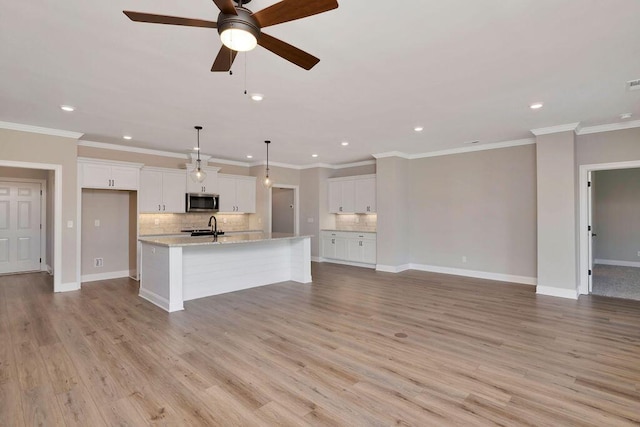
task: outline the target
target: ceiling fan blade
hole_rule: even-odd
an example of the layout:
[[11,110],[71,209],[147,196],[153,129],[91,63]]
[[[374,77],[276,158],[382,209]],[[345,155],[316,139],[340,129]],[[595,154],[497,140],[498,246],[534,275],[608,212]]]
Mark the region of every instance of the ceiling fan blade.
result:
[[258,22],[261,28],[299,19],[328,11],[337,8],[338,4],[336,0],[285,0],[254,13],[253,16]]
[[237,15],[237,13],[232,1],[233,0],[213,0],[213,1],[221,12],[225,14]]
[[212,21],[208,21],[197,19],[186,18],[162,15],[151,14],[131,11],[123,11],[123,13],[133,21],[137,22],[141,22],[163,24],[186,26],[195,27],[217,28],[217,23]]
[[258,44],[275,54],[307,70],[309,70],[315,66],[320,60],[312,55],[301,50],[289,44],[267,34],[261,33]]
[[232,50],[223,45],[222,46],[212,66],[211,70],[212,72],[225,71],[229,71],[234,60],[237,54],[237,51]]

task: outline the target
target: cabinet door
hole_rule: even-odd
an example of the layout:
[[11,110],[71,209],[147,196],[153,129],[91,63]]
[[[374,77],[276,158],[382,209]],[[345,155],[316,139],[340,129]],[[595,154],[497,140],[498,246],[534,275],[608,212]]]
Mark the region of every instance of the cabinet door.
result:
[[355,213],[355,180],[348,180],[346,181],[342,181],[342,208],[341,212],[351,213]]
[[376,178],[369,178],[359,179],[355,181],[355,213],[372,213],[376,212]]
[[219,210],[221,212],[234,212],[236,204],[236,181],[234,178],[222,176],[218,178],[218,193],[220,197],[219,201],[220,205]]
[[140,173],[140,185],[139,194],[140,212],[157,213],[162,211],[163,187],[162,188],[163,176],[162,172],[156,171],[149,171],[143,169]]
[[335,237],[330,235],[321,235],[321,257],[326,258],[332,259],[336,258],[336,252]]
[[335,237],[335,245],[336,251],[335,258],[338,259],[344,260],[348,260],[348,243],[349,239],[342,237]]
[[328,191],[329,213],[337,213],[341,212],[342,202],[342,183],[339,181],[330,181],[328,185]]
[[192,193],[199,193],[218,194],[218,171],[207,171],[206,169],[202,169],[207,173],[205,180],[201,183],[193,181],[190,174],[193,169],[188,169],[186,176],[186,182],[187,192]]
[[186,187],[183,173],[163,173],[162,188],[162,212],[171,213],[185,213],[185,201]]
[[126,190],[138,190],[139,186],[138,181],[139,169],[131,167],[126,167],[113,166],[111,169],[111,187],[115,189]]
[[349,238],[347,242],[347,250],[348,254],[347,261],[362,262],[362,240],[357,238]]
[[82,188],[111,188],[111,166],[102,164],[82,163]]
[[375,264],[377,262],[376,253],[376,240],[366,239],[362,239],[362,262],[371,264]]
[[236,180],[236,206],[238,212],[251,213],[255,213],[256,209],[256,181],[253,179],[244,179],[240,178]]

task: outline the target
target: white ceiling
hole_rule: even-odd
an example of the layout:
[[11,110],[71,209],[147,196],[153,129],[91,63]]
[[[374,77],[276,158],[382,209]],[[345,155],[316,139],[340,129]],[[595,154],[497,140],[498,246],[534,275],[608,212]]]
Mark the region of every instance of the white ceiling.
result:
[[[640,91],[625,91],[625,81],[640,78],[640,0],[420,0],[409,3],[356,0],[339,0],[338,10],[268,28],[267,32],[322,59],[310,72],[297,67],[261,48],[237,57],[232,74],[209,72],[220,45],[216,30],[130,22],[121,12],[125,10],[216,20],[218,11],[212,0],[28,0],[0,0],[0,120],[85,133],[85,140],[181,152],[188,152],[196,142],[195,125],[202,125],[201,142],[204,153],[225,159],[245,161],[247,153],[264,160],[264,139],[271,139],[270,161],[300,165],[322,162],[336,164],[370,159],[373,153],[399,151],[411,154],[464,147],[464,141],[499,142],[532,137],[529,130],[576,122],[589,126],[618,122],[622,113],[634,113],[632,120],[640,118]],[[258,104],[244,95],[246,57],[246,87],[249,93],[263,93],[266,99]],[[255,12],[276,1],[254,0],[247,6]],[[535,101],[544,101],[544,108],[533,112],[528,105]],[[77,107],[73,114],[60,111],[61,103]],[[422,134],[412,131],[415,125],[425,126]],[[123,141],[123,134],[133,134],[134,140]],[[344,139],[351,143],[347,148],[339,145]]]

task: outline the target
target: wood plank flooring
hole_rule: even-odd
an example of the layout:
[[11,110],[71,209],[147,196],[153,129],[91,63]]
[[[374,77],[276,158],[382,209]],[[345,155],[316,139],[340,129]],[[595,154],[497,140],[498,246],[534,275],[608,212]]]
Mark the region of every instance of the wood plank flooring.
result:
[[169,314],[137,297],[137,283],[126,278],[85,284],[80,291],[53,295],[50,276],[40,273],[0,277],[0,426],[46,425],[89,426],[199,425],[216,426],[298,426],[307,425],[362,426],[406,425],[425,426],[473,425],[532,426],[620,426],[640,424],[640,302],[586,296],[575,301],[535,295],[533,287],[413,271],[392,274],[345,266],[313,263],[313,285],[289,282],[186,302],[185,311]]

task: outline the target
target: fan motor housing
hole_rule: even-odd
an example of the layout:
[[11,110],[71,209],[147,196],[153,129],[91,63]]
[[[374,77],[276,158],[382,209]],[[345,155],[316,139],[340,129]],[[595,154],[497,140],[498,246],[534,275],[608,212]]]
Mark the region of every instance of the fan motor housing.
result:
[[217,29],[219,34],[228,29],[241,29],[251,33],[258,41],[260,37],[260,27],[257,21],[253,18],[253,14],[250,10],[240,7],[236,7],[237,15],[220,13],[217,22]]

